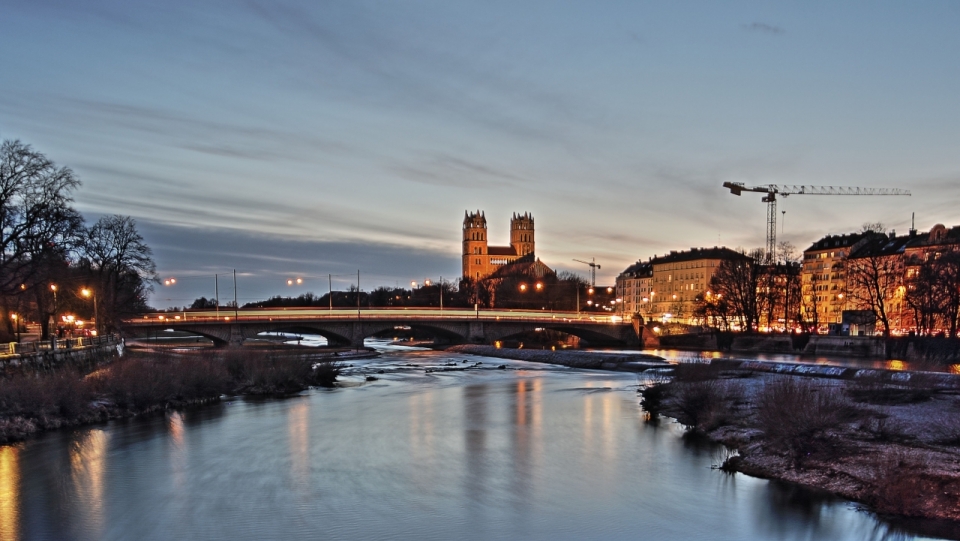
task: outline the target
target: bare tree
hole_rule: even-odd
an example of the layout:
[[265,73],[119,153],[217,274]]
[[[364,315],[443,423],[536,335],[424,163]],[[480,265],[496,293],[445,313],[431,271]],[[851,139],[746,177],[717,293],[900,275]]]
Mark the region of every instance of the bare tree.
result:
[[938,260],[930,263],[921,265],[915,278],[907,287],[904,300],[913,313],[913,320],[915,332],[919,335],[928,334],[937,328],[937,321],[942,314],[942,306],[944,302],[946,293],[941,283],[941,275],[945,270]]
[[901,285],[903,272],[901,259],[896,255],[887,254],[880,252],[872,252],[860,257],[855,257],[847,260],[846,276],[848,287],[848,296],[859,309],[872,311],[883,328],[884,335],[889,337],[891,328],[890,319],[897,288]]
[[[51,262],[62,262],[74,247],[82,224],[82,219],[72,207],[72,193],[81,183],[69,168],[58,167],[42,154],[19,141],[4,141],[0,146],[0,294],[3,298],[4,323],[9,325],[10,318],[5,316],[14,300],[17,305],[24,303],[24,295],[43,296],[41,290],[46,291],[51,276],[47,272]],[[41,308],[46,304],[42,298],[37,298],[41,322],[46,327],[46,311]]]
[[748,255],[742,252],[742,257],[735,259],[729,259],[721,261],[710,282],[711,290],[722,299],[732,315],[739,323],[742,330],[749,332],[756,330],[759,318],[758,301],[757,293],[760,269],[760,264],[765,256],[762,249],[755,249]]
[[72,223],[78,216],[71,206],[72,201],[71,193],[81,184],[69,168],[57,168],[52,161],[19,141],[4,141],[0,147],[0,293],[8,294],[18,289],[31,262],[31,252],[35,253],[37,246],[56,244],[65,229],[64,222]]
[[960,320],[960,252],[952,250],[943,254],[938,261],[939,270],[937,274],[939,287],[943,288],[940,307],[942,316],[949,330],[949,337],[957,337]]
[[806,294],[802,296],[802,305],[803,321],[805,329],[809,332],[815,333],[819,333],[819,311],[821,306],[819,292],[819,281],[818,274],[815,273],[810,275],[811,280],[809,288]]
[[87,232],[84,255],[96,282],[95,286],[100,305],[100,315],[108,328],[117,324],[119,318],[143,309],[146,305],[146,296],[152,289],[152,284],[159,281],[151,250],[137,230],[135,221],[127,216],[114,215],[101,217]]

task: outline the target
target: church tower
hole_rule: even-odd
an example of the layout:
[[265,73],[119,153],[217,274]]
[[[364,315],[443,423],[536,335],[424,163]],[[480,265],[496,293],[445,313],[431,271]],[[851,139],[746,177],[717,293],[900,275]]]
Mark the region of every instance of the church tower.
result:
[[510,223],[510,242],[515,251],[517,256],[524,256],[535,252],[534,227],[534,220],[531,214],[527,213],[521,214],[514,213]]
[[465,278],[479,279],[489,273],[488,268],[489,255],[488,250],[487,225],[484,213],[479,210],[475,213],[465,212],[465,217],[463,222],[462,275]]

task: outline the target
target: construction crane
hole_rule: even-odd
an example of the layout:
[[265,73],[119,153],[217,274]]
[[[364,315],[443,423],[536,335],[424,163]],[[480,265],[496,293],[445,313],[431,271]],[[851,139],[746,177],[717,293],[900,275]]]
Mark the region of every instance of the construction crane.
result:
[[591,287],[595,287],[595,282],[596,270],[601,268],[601,266],[595,263],[595,258],[591,258],[591,261],[589,262],[577,259],[573,259],[573,261],[582,263],[587,265],[590,267]]
[[795,185],[777,185],[773,184],[749,187],[740,182],[724,182],[723,187],[728,188],[732,194],[740,196],[742,192],[755,192],[767,194],[760,200],[767,204],[767,221],[766,256],[768,264],[775,262],[776,240],[776,207],[777,195],[784,197],[791,195],[873,195],[908,196],[912,194],[907,190],[892,188],[873,188],[829,186]]

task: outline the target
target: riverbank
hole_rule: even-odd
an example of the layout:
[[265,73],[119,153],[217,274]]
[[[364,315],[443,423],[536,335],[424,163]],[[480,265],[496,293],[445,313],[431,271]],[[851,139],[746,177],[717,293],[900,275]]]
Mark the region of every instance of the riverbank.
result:
[[219,352],[203,350],[177,355],[161,352],[145,352],[125,357],[89,373],[68,369],[45,373],[22,374],[0,380],[0,444],[20,441],[42,431],[101,422],[218,401],[224,396],[239,395],[284,396],[300,392],[312,386],[333,387],[342,368],[342,361],[370,356],[368,351],[351,356],[332,353],[326,356],[306,355],[299,351],[289,352],[238,349]]
[[613,370],[620,371],[640,372],[653,368],[663,368],[672,366],[661,357],[654,355],[638,353],[609,353],[592,351],[568,350],[545,350],[498,348],[493,346],[467,344],[448,347],[445,351],[524,361],[554,364],[573,368]]
[[893,359],[938,365],[945,367],[960,361],[960,339],[904,336],[897,337],[790,334],[738,334],[725,332],[681,334],[657,336],[654,332],[645,333],[645,348],[652,349],[664,348],[697,351],[726,351],[744,354],[786,354],[812,357],[823,356],[855,357]]
[[822,378],[742,369],[722,364],[703,364],[679,365],[672,380],[654,381],[641,391],[643,405],[655,421],[657,414],[672,417],[689,427],[689,433],[723,444],[732,451],[718,467],[762,478],[782,480],[822,490],[864,504],[880,514],[947,521],[938,535],[960,537],[960,387],[956,378],[933,383],[921,377],[892,380],[877,374],[851,380]]

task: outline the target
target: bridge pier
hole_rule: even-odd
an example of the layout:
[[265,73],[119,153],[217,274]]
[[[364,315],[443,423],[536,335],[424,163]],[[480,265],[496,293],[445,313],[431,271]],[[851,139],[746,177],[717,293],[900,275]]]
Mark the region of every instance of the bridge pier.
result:
[[233,324],[234,325],[230,325],[229,334],[229,338],[227,343],[228,347],[241,347],[246,337],[241,326]]
[[487,337],[484,328],[484,323],[481,321],[471,321],[468,325],[466,340],[470,343],[475,343],[482,344],[487,343]]

